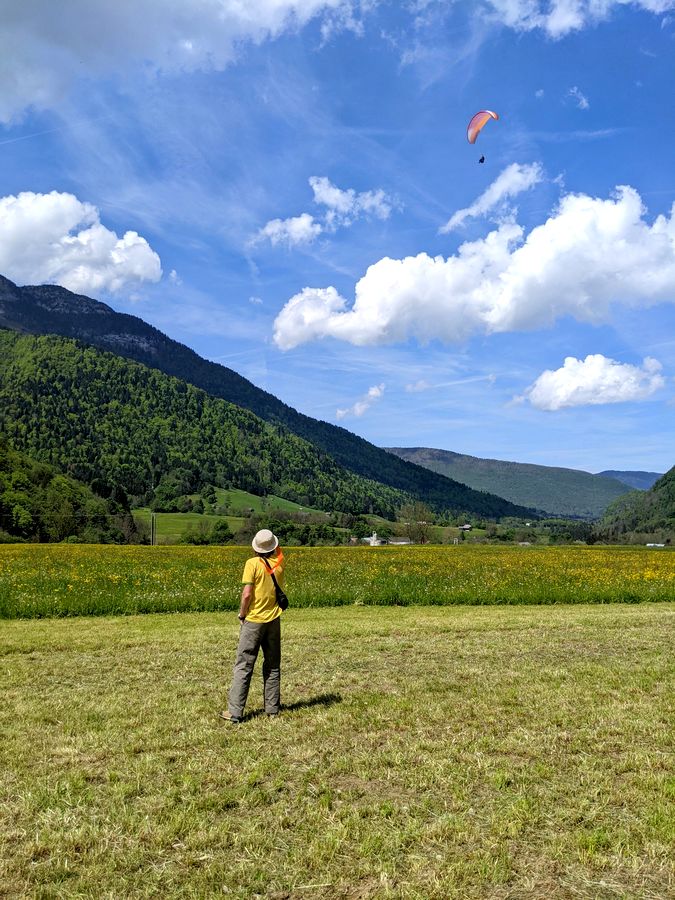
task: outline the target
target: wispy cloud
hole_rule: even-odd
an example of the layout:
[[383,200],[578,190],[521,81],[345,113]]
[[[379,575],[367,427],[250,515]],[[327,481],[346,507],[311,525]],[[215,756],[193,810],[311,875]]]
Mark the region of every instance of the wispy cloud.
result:
[[420,379],[415,382],[407,384],[405,387],[405,391],[408,393],[419,393],[424,392],[433,388],[433,385],[424,379]]
[[332,33],[342,28],[356,28],[356,10],[363,5],[357,0],[278,0],[254,3],[226,2],[195,2],[187,4],[181,0],[138,0],[133,6],[133,18],[106,0],[60,4],[56,15],[52,0],[24,0],[20,3],[3,4],[3,32],[0,38],[0,74],[5,71],[0,93],[0,122],[9,122],[31,106],[44,109],[58,106],[75,81],[82,77],[105,77],[125,72],[132,66],[147,74],[223,69],[236,59],[242,45],[248,42],[260,43],[328,14]]
[[513,163],[503,170],[495,180],[477,200],[470,206],[453,214],[446,224],[439,229],[439,233],[448,233],[463,224],[466,219],[484,215],[496,209],[503,208],[506,201],[530,189],[543,180],[543,169],[539,163],[524,165]]
[[496,380],[496,376],[492,373],[487,375],[473,376],[435,383],[432,383],[424,379],[406,385],[404,390],[408,393],[420,393],[428,391],[433,391],[484,381],[490,384],[494,384]]
[[370,387],[366,394],[351,406],[347,408],[337,408],[336,415],[337,420],[342,420],[349,416],[360,417],[376,402],[382,398],[385,388],[385,383]]
[[575,104],[579,109],[586,110],[590,108],[590,104],[588,99],[577,86],[572,86],[566,95],[571,98]]
[[605,139],[613,137],[627,130],[624,128],[605,128],[603,129],[577,129],[569,131],[535,131],[531,132],[530,137],[534,140],[546,143],[563,143],[585,141],[592,141]]
[[518,31],[529,31],[540,29],[547,33],[550,38],[559,39],[574,31],[579,31],[609,17],[614,10],[622,6],[631,5],[656,14],[663,13],[673,8],[672,0],[486,0],[488,9],[492,19]]

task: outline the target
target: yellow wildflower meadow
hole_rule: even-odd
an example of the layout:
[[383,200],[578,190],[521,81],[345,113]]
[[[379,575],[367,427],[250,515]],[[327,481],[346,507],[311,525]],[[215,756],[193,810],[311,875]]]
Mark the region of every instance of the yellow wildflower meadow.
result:
[[[675,552],[625,547],[510,547],[482,546],[359,547],[288,548],[287,553],[287,590],[293,606],[376,605],[605,603],[610,602],[675,601]],[[237,609],[243,563],[251,551],[246,547],[162,547],[59,544],[55,545],[0,545],[0,618],[88,615],[107,615],[171,611]]]

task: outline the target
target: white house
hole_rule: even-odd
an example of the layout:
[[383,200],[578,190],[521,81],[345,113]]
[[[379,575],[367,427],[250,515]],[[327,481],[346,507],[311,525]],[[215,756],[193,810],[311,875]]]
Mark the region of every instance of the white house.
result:
[[370,537],[362,538],[363,542],[367,543],[371,546],[377,546],[386,544],[387,542],[385,539],[379,538],[375,530]]

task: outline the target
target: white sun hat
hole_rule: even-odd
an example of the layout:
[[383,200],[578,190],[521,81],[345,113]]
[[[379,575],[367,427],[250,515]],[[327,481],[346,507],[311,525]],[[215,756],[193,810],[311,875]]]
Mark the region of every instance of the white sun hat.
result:
[[278,546],[278,540],[271,530],[267,529],[263,529],[258,531],[252,541],[252,546],[256,553],[265,554],[273,552]]

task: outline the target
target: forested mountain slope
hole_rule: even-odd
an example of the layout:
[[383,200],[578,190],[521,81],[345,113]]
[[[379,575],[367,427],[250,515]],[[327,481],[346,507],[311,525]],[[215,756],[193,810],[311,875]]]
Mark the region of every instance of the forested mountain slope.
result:
[[191,487],[209,483],[224,487],[234,486],[259,494],[272,493],[304,504],[328,510],[374,512],[391,517],[407,495],[347,471],[315,447],[280,426],[270,425],[246,410],[209,395],[198,388],[150,368],[62,337],[22,335],[2,329],[0,333],[0,431],[8,436],[16,448],[52,464],[83,481],[110,490],[117,486],[138,499],[151,494],[166,478],[181,476]]
[[631,489],[617,480],[577,470],[480,458],[444,450],[425,448],[388,448],[389,452],[407,460],[429,468],[475,489],[497,493],[512,502],[542,510],[550,515],[576,517],[591,520],[600,517],[611,502]]
[[621,498],[608,508],[601,525],[609,537],[616,538],[628,533],[647,534],[663,533],[667,536],[675,536],[675,466],[658,480],[649,491],[641,492],[632,492]]
[[58,541],[73,537],[90,542],[109,542],[133,540],[135,536],[135,526],[132,518],[122,504],[95,496],[87,486],[61,474],[51,466],[33,459],[11,448],[6,438],[0,435],[0,540],[6,541],[12,538],[21,540]]
[[105,304],[52,285],[19,287],[0,275],[0,327],[37,334],[56,334],[77,338],[87,343],[160,370],[195,385],[214,397],[221,398],[251,411],[266,421],[282,425],[332,457],[339,465],[352,472],[409,494],[427,503],[437,510],[456,509],[491,518],[505,516],[532,515],[532,510],[517,506],[497,496],[475,491],[423,467],[408,463],[342,428],[301,414],[227,367],[203,359],[187,347],[171,339],[137,317],[116,312]]

